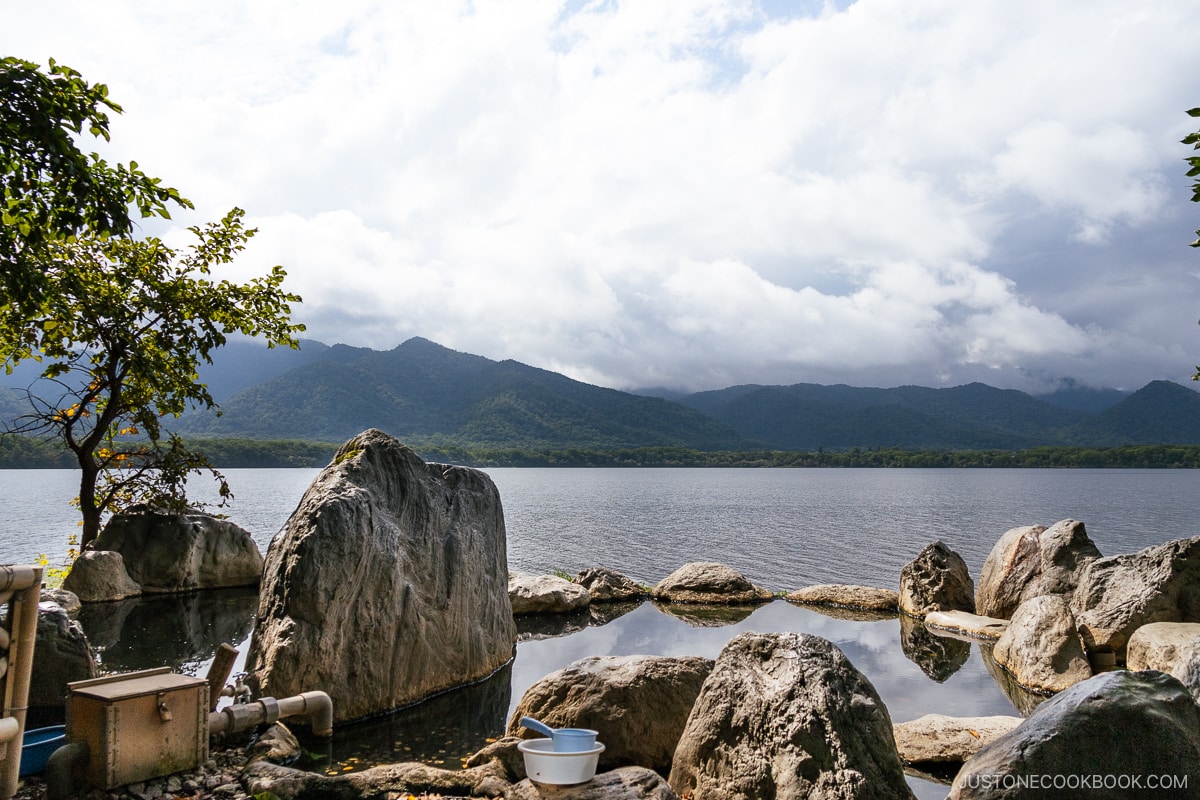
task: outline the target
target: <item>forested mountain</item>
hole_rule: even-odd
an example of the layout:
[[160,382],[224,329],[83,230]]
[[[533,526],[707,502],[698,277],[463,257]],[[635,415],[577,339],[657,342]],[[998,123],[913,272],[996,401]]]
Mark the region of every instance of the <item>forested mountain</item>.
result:
[[[665,399],[597,387],[510,360],[497,361],[452,350],[416,337],[387,352],[305,341],[300,351],[268,350],[252,343],[232,343],[202,375],[222,405],[223,416],[194,414],[173,426],[186,436],[341,442],[373,426],[409,442],[431,446],[568,450],[643,447],[678,447],[704,451],[761,449],[803,451],[897,448],[907,450],[1014,450],[1044,446],[1105,447],[1146,444],[1200,444],[1200,394],[1177,384],[1157,380],[1131,395],[1071,386],[1045,399],[977,383],[944,389],[909,386],[885,389],[799,384],[788,386],[745,385]],[[0,415],[9,418],[25,402],[21,393],[0,390]]]
[[183,420],[182,429],[190,434],[341,441],[373,426],[400,438],[489,446],[570,448],[672,445],[702,450],[736,449],[749,444],[732,429],[699,412],[668,401],[597,387],[509,360],[499,362],[451,350],[416,337],[389,351],[346,353],[346,358],[323,358],[244,391],[222,404],[222,417],[196,416]]

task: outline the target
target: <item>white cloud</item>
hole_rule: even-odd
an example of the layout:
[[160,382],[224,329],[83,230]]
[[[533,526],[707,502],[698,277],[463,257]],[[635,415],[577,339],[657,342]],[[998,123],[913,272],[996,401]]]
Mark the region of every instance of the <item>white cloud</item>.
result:
[[[9,10],[4,50],[42,63],[50,55],[109,85],[127,113],[113,122],[113,157],[137,160],[198,203],[187,224],[241,205],[261,229],[238,274],[282,262],[305,303],[297,313],[315,338],[386,348],[414,334],[495,358],[510,357],[609,385],[709,388],[728,382],[833,381],[884,384],[982,379],[1023,388],[1059,377],[1131,385],[1189,370],[1200,288],[1171,278],[1191,271],[1181,158],[1200,57],[1190,41],[1200,10],[1184,0],[1152,4],[862,0],[847,7],[772,19],[752,0],[708,0],[696,3],[610,2],[283,3],[183,2],[155,6],[52,0]],[[1178,217],[1179,253],[1150,243]],[[1123,283],[1133,269],[1145,283],[1134,295]]]

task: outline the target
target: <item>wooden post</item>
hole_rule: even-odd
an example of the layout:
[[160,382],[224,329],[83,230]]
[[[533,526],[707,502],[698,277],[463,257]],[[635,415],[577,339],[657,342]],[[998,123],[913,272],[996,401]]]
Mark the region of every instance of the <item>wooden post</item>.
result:
[[228,643],[222,643],[217,650],[213,661],[206,675],[209,687],[209,712],[215,711],[220,697],[220,693],[229,677],[239,652]]

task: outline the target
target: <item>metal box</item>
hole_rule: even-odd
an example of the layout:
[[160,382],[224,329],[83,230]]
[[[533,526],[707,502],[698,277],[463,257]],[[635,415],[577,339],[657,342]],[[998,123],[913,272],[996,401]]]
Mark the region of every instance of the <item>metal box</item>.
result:
[[68,683],[67,741],[86,743],[90,751],[85,771],[87,783],[93,787],[109,789],[196,767],[208,760],[208,685],[205,679],[172,673],[168,667]]

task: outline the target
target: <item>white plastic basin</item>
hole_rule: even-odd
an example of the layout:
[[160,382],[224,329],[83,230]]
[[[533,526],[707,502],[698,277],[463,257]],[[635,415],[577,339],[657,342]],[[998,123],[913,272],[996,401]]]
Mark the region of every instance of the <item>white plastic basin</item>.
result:
[[606,748],[601,742],[589,750],[574,752],[557,752],[553,750],[554,741],[545,737],[518,742],[518,750],[522,752],[528,777],[532,780],[544,784],[567,785],[587,782],[594,777],[600,753]]

